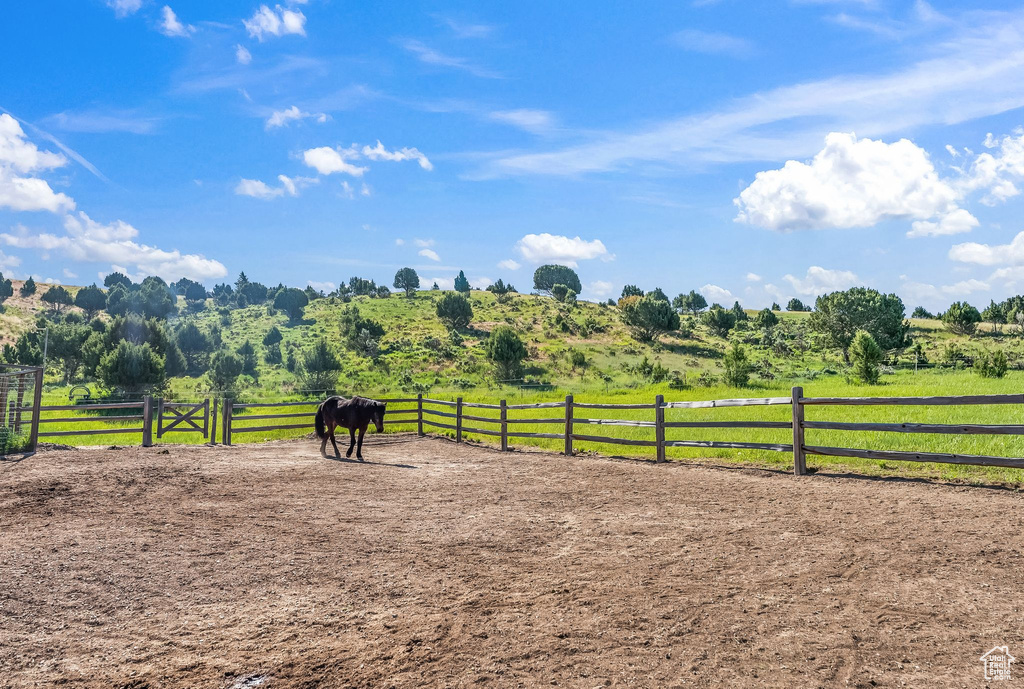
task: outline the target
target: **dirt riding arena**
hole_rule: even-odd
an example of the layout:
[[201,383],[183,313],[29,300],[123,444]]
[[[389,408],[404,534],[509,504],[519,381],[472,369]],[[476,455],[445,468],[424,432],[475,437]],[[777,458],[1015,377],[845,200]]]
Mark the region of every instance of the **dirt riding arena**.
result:
[[985,686],[980,655],[998,643],[1024,659],[1024,497],[1009,490],[819,475],[801,477],[757,470],[645,463],[538,453],[506,453],[434,439],[367,436],[365,464],[321,459],[314,440],[229,447],[182,447],[44,451],[19,462],[0,462],[0,686],[243,687],[793,686]]

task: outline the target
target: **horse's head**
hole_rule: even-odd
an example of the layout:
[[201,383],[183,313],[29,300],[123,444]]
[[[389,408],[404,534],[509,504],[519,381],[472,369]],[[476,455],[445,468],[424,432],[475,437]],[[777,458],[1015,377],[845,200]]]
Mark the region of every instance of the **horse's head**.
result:
[[386,412],[386,402],[384,403],[377,403],[371,418],[375,425],[377,433],[382,433],[384,430],[384,416]]

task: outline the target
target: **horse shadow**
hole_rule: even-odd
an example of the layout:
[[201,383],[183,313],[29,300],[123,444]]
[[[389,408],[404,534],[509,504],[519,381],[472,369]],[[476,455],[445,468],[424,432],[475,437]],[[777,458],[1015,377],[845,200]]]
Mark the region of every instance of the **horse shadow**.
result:
[[396,463],[376,462],[365,460],[361,461],[357,459],[349,458],[344,456],[340,457],[336,457],[328,455],[326,459],[336,462],[348,464],[363,465],[368,465],[406,469],[418,469],[419,466]]

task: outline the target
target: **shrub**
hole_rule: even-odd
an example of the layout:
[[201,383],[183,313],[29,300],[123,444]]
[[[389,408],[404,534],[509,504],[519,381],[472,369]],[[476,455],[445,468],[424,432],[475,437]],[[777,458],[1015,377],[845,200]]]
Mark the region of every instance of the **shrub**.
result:
[[330,393],[335,387],[342,368],[340,361],[324,340],[319,340],[310,351],[303,354],[298,373],[300,384],[304,390]]
[[954,333],[964,335],[973,335],[982,319],[980,312],[973,306],[965,302],[953,302],[942,316],[942,320],[948,330]]
[[718,304],[714,304],[710,309],[701,315],[700,322],[714,334],[720,337],[727,337],[729,332],[735,325],[735,317],[732,312],[726,310]]
[[106,306],[106,294],[94,284],[80,289],[76,295],[74,301],[75,305],[83,310],[88,320],[92,320],[99,312],[104,310]]
[[574,270],[566,266],[549,264],[538,267],[534,274],[534,289],[544,293],[551,294],[554,285],[563,285],[574,290],[579,294],[582,290],[582,286],[578,276]]
[[65,306],[70,306],[73,302],[71,295],[64,287],[58,285],[50,287],[41,298],[44,303],[48,304],[55,314],[59,314]]
[[498,381],[504,381],[520,379],[523,373],[523,362],[528,356],[527,348],[515,330],[509,326],[497,326],[491,333],[486,343],[485,348],[486,357],[491,361],[495,369],[495,376]]
[[133,394],[162,387],[165,380],[165,360],[154,352],[148,343],[136,344],[123,340],[115,348],[102,357],[97,373],[101,381],[108,389],[124,393]]
[[662,334],[676,330],[680,327],[680,321],[679,314],[674,310],[669,302],[651,294],[641,297],[628,297],[621,306],[621,319],[636,340],[643,342],[656,341]]
[[457,330],[466,328],[472,320],[473,311],[469,301],[465,296],[457,293],[447,293],[437,302],[436,313],[439,319],[451,330]]
[[726,384],[735,387],[742,387],[748,384],[750,375],[754,368],[748,359],[746,351],[739,342],[733,342],[731,346],[726,352],[724,359],[724,380]]
[[910,345],[909,331],[911,326],[905,318],[905,308],[901,299],[895,294],[882,294],[870,288],[857,287],[844,291],[837,291],[817,298],[814,312],[809,320],[811,329],[825,336],[827,344],[840,349],[846,361],[850,362],[849,349],[857,332],[862,330],[868,332],[883,350],[902,349]]
[[472,290],[470,284],[463,271],[460,271],[454,282],[454,290],[460,293],[467,294]]
[[20,296],[24,298],[35,294],[37,290],[37,286],[33,278],[30,276],[23,284],[19,291]]
[[309,300],[304,291],[296,288],[285,288],[277,293],[273,303],[274,308],[283,311],[287,314],[290,321],[295,322],[301,320],[304,314],[304,309],[308,304]]
[[229,396],[233,396],[239,376],[243,373],[244,365],[243,360],[231,352],[219,351],[213,357],[211,361],[209,375],[212,390],[222,392]]
[[1005,354],[1002,350],[998,350],[992,353],[985,353],[981,355],[975,360],[974,367],[975,371],[984,378],[1002,378],[1006,375],[1008,368],[1008,362]]
[[869,332],[861,330],[857,332],[850,346],[850,357],[854,377],[863,383],[874,384],[878,382],[880,374],[879,367],[883,357],[883,350]]

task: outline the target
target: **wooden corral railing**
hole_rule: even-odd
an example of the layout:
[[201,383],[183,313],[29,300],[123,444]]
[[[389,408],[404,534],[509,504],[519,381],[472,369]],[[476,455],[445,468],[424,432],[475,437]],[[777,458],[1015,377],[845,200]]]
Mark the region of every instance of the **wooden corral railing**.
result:
[[[468,434],[493,437],[506,452],[511,439],[561,440],[565,455],[572,455],[579,444],[605,444],[654,448],[657,461],[665,461],[667,448],[740,449],[792,453],[796,475],[807,473],[806,455],[1024,468],[1024,458],[896,450],[877,450],[808,444],[806,432],[829,431],[979,435],[1024,435],[1024,424],[943,424],[908,422],[866,423],[804,419],[806,407],[859,406],[927,406],[1024,405],[1024,394],[923,397],[805,397],[801,387],[793,387],[791,396],[668,402],[659,394],[650,403],[608,404],[577,402],[570,393],[563,401],[515,404],[502,400],[496,404],[428,398],[381,398],[389,404],[386,420],[388,426],[413,426],[421,437],[430,429],[451,430],[458,443]],[[216,399],[187,403],[169,403],[147,397],[140,402],[38,406],[40,384],[34,384],[35,406],[9,405],[11,420],[20,425],[21,412],[32,411],[32,447],[39,437],[141,433],[141,445],[152,445],[154,424],[159,436],[174,430],[198,431],[215,444],[219,420],[223,444],[232,445],[234,435],[293,430],[313,431],[315,408],[321,400],[243,403]],[[667,420],[668,410],[733,408],[785,405],[789,419],[773,421],[749,420]],[[792,432],[792,443],[773,443],[726,440],[686,439],[685,429],[770,429]],[[589,430],[588,426],[640,428],[650,437],[616,437]],[[140,426],[74,429],[68,425],[98,421],[123,422],[140,421]],[[650,419],[596,418],[619,411],[650,411]],[[89,416],[90,410],[131,409],[137,413],[114,416]],[[60,431],[38,431],[39,424],[62,424]],[[79,412],[85,415],[48,417],[45,412]],[[41,371],[20,371],[35,382]],[[8,407],[0,374],[0,401]],[[529,414],[520,418],[510,412]]]

